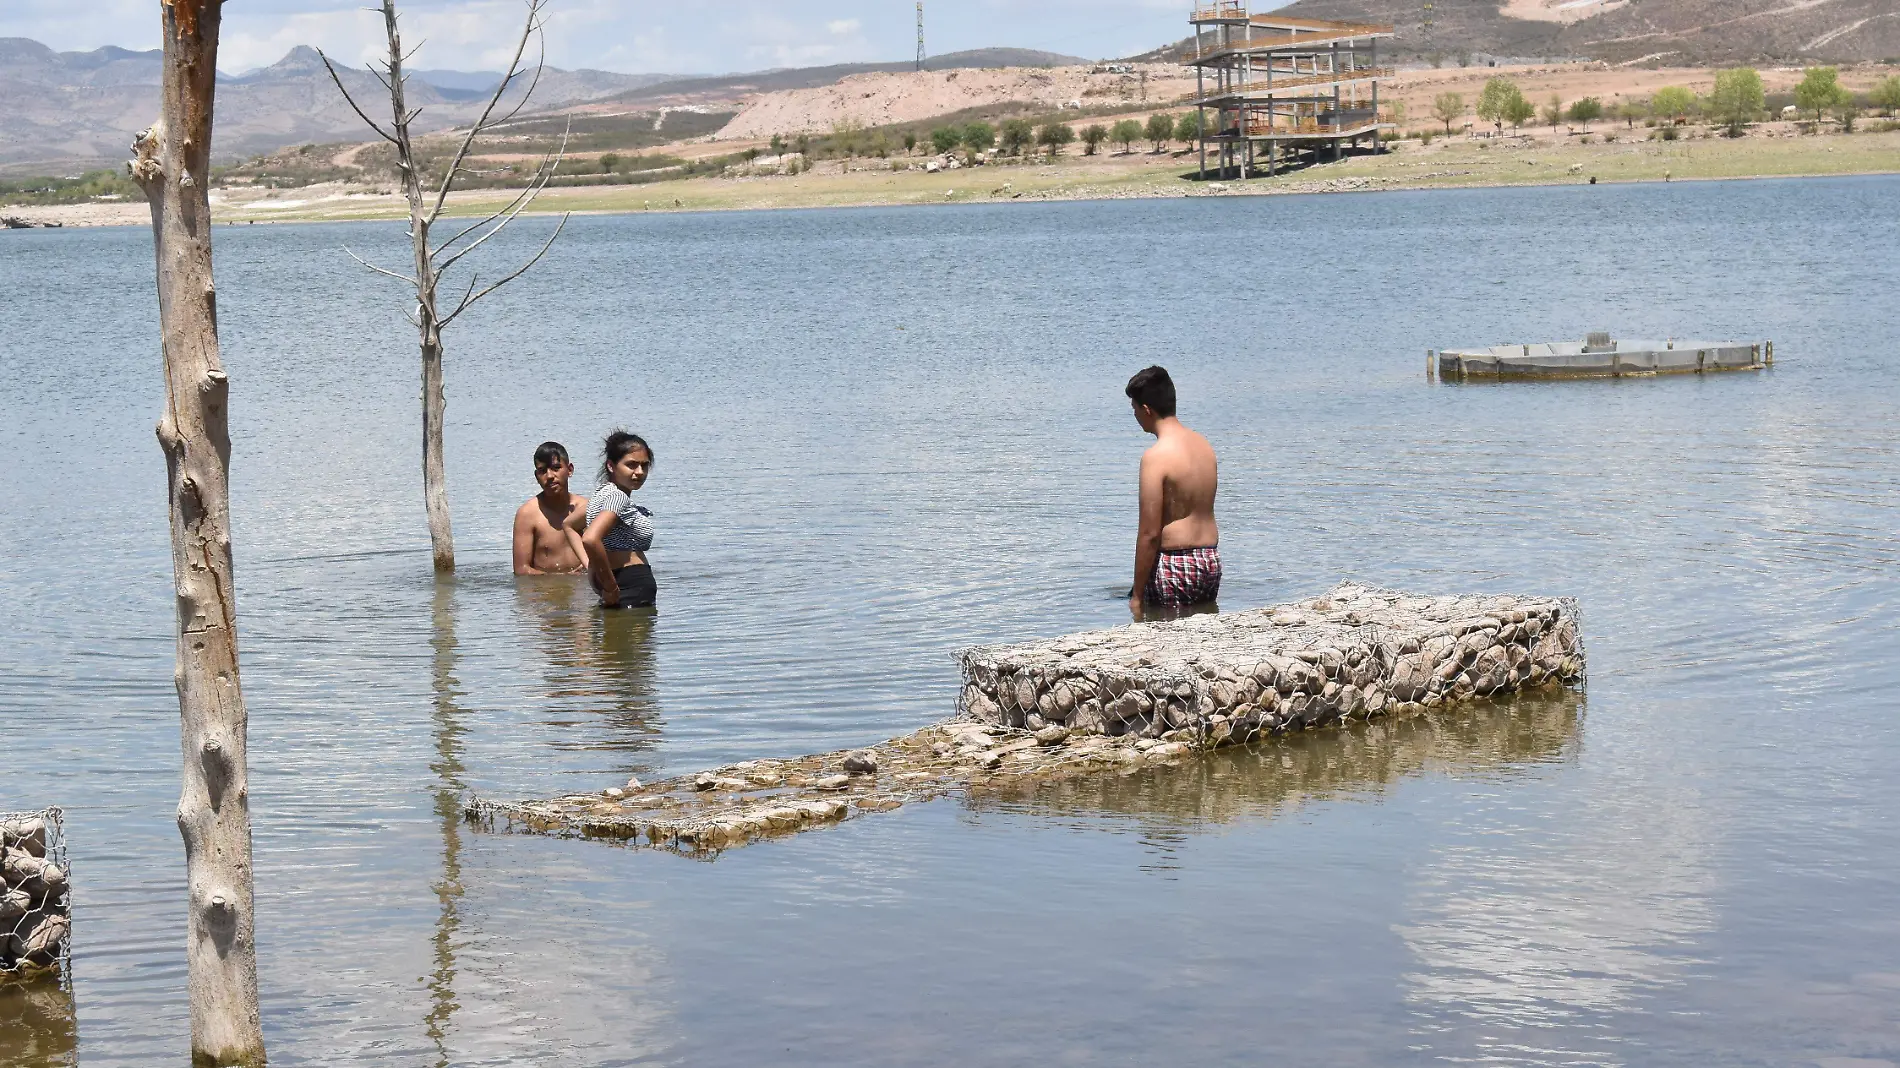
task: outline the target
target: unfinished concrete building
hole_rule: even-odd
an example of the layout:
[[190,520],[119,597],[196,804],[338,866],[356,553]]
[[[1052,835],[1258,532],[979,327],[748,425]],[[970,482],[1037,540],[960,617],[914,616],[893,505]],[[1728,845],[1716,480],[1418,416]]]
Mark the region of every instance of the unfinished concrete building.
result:
[[1250,14],[1246,0],[1200,0],[1190,18],[1196,32],[1186,47],[1186,62],[1197,69],[1201,178],[1208,178],[1211,147],[1218,177],[1241,178],[1273,173],[1290,159],[1339,159],[1347,147],[1357,148],[1363,139],[1382,152],[1379,132],[1393,124],[1380,121],[1377,82],[1393,75],[1393,68],[1378,66],[1378,40],[1395,36],[1392,25],[1344,23],[1266,14]]

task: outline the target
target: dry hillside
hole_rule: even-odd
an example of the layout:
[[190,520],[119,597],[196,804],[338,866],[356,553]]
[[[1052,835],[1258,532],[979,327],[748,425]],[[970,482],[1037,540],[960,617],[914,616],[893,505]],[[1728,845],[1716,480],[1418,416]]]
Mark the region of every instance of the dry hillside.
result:
[[1107,73],[1085,65],[1043,69],[988,69],[862,74],[846,78],[832,85],[764,94],[751,99],[718,135],[721,140],[752,139],[801,132],[824,132],[847,122],[869,127],[922,120],[970,109],[1015,103],[1051,110],[1075,103],[1087,107],[1124,104],[1138,108],[1144,98],[1156,104],[1171,104],[1194,90],[1192,71],[1176,65],[1142,64],[1132,73]]
[[1632,63],[1650,61],[1682,66],[1741,62],[1873,61],[1900,56],[1900,3],[1887,0],[1502,0],[1432,0],[1433,25],[1428,33],[1422,23],[1421,0],[1300,0],[1280,10],[1305,17],[1386,22],[1396,25],[1403,51],[1419,54],[1436,51],[1450,56],[1465,52],[1501,56],[1577,56]]

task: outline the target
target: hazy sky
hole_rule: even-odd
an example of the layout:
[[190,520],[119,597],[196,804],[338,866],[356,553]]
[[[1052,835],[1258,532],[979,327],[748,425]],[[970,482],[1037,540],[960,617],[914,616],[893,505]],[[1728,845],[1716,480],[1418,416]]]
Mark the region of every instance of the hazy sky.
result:
[[[717,3],[670,0],[552,0],[548,44],[553,65],[633,72],[696,73],[911,58],[915,49],[915,0],[723,0]],[[1098,58],[1138,53],[1186,35],[1189,0],[926,0],[926,45],[932,54],[986,46],[1028,47]],[[273,62],[296,44],[313,44],[342,56],[365,58],[374,50],[381,19],[364,9],[371,0],[229,0],[225,6],[220,68],[233,73]],[[109,44],[138,49],[157,48],[158,0],[0,0],[0,36],[30,37],[62,50],[87,50]],[[489,69],[501,63],[500,47],[520,18],[522,0],[400,0],[410,39],[427,38],[417,65],[428,68]]]

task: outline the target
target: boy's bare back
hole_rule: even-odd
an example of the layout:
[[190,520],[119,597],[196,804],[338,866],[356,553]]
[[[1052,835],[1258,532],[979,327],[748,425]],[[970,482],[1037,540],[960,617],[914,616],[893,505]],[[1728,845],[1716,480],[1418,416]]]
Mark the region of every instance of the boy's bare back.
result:
[[1143,453],[1141,480],[1144,487],[1152,487],[1158,479],[1162,506],[1161,548],[1178,549],[1218,545],[1219,533],[1213,512],[1218,483],[1218,461],[1213,447],[1203,436],[1171,419],[1158,426],[1157,441]]

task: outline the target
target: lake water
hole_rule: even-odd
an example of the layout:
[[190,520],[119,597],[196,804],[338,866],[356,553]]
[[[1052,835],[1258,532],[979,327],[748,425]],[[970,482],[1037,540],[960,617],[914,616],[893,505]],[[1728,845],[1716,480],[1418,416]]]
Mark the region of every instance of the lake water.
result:
[[[353,267],[339,246],[400,263],[401,229],[384,225],[221,228],[216,249],[234,423],[233,501],[251,751],[263,1013],[273,1065],[1547,1064],[1552,1065],[1900,1065],[1900,645],[1899,178],[575,219],[543,264],[449,333],[449,471],[461,569],[432,577],[418,491],[417,360],[400,293]],[[1272,742],[1175,769],[980,802],[938,801],[697,862],[658,851],[473,831],[454,818],[458,795],[525,796],[880,740],[951,713],[957,648],[1123,622],[1139,436],[1120,384],[1150,361],[1175,372],[1184,418],[1221,448],[1225,609],[1315,595],[1347,576],[1425,592],[1518,591],[1580,597],[1591,664],[1588,693]],[[14,619],[0,659],[0,807],[64,806],[76,873],[76,1053],[87,1066],[179,1063],[187,1050],[177,735],[150,236],[122,229],[0,234],[1,597]],[[505,542],[539,440],[562,439],[591,471],[603,431],[624,423],[654,442],[660,613],[601,616],[571,580],[515,581]],[[1773,372],[1644,381],[1456,387],[1423,380],[1427,347],[1582,336],[1587,331],[1776,341]],[[73,1025],[0,994],[0,1065],[66,1063]]]

